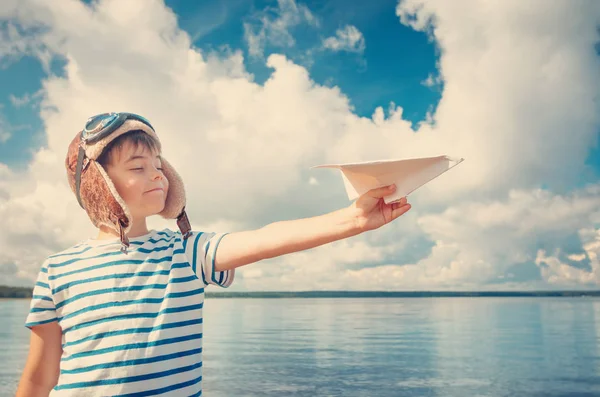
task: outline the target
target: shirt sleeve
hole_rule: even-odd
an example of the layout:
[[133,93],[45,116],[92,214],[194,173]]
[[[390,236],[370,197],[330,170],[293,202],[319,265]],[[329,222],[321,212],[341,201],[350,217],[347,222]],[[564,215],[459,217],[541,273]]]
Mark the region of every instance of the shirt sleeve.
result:
[[57,320],[56,308],[52,296],[51,288],[49,284],[48,271],[48,262],[46,260],[41,268],[35,285],[33,290],[33,294],[30,305],[30,310],[25,322],[25,326],[30,329],[34,326],[49,323]]
[[198,278],[202,280],[205,286],[212,284],[222,287],[228,287],[232,284],[235,274],[235,269],[220,272],[215,270],[215,259],[217,250],[220,242],[227,233],[219,233],[193,232],[191,236],[184,242],[185,250],[186,254],[191,266]]

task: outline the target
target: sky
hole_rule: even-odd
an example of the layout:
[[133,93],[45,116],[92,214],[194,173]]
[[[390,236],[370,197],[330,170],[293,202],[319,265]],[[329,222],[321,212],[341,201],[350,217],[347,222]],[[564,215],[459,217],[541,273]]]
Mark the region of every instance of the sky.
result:
[[[598,289],[600,275],[600,2],[580,0],[535,1],[409,0],[250,1],[132,0],[75,1],[3,0],[0,9],[0,285],[32,286],[44,258],[97,233],[68,186],[64,164],[67,146],[89,116],[113,110],[140,113],[152,122],[163,143],[163,152],[185,180],[188,214],[195,231],[233,232],[256,229],[273,222],[316,216],[351,205],[338,171],[310,168],[319,164],[446,155],[466,158],[463,163],[408,196],[412,209],[398,220],[376,230],[309,250],[261,261],[239,269],[230,291],[311,290],[513,290]],[[177,228],[175,222],[155,216],[148,220],[151,228]]]

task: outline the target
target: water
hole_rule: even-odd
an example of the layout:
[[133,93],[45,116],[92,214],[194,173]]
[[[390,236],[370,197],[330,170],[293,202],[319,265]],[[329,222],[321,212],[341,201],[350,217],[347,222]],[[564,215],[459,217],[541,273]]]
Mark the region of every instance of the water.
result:
[[[370,298],[366,299],[209,299],[205,304],[204,394],[211,397],[238,396],[489,396],[583,397],[600,396],[600,298]],[[0,300],[0,396],[13,396],[27,354],[29,331],[22,326],[30,303],[25,300]]]

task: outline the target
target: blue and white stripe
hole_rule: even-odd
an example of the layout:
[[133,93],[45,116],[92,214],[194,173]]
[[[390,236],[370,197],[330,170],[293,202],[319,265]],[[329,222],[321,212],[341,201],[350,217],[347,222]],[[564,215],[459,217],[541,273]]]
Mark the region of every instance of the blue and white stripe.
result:
[[234,280],[234,271],[216,272],[214,262],[219,243],[225,234],[195,232],[185,241],[180,233],[166,230],[131,239],[129,255],[121,254],[118,240],[90,240],[47,258],[42,266],[34,289],[30,312],[25,325],[30,328],[42,324],[57,321],[63,332],[63,354],[61,358],[59,382],[50,396],[109,395],[201,395],[202,381],[202,343],[204,288],[211,284],[227,288]]

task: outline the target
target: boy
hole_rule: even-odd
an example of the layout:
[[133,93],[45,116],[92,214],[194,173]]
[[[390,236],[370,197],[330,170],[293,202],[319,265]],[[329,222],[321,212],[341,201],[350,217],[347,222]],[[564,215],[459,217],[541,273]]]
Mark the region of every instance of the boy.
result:
[[[143,117],[128,113],[110,113],[92,116],[70,144],[66,160],[69,183],[79,202],[99,231],[96,239],[88,239],[64,251],[50,256],[44,261],[35,286],[26,326],[32,330],[29,354],[16,396],[145,396],[154,395],[199,396],[202,392],[202,308],[204,300],[204,288],[210,284],[227,287],[232,283],[236,268],[265,259],[315,247],[378,228],[410,210],[405,198],[395,204],[384,204],[383,197],[394,192],[393,186],[374,189],[360,197],[349,207],[327,214],[311,218],[273,223],[256,230],[233,233],[212,233],[192,231],[185,211],[185,195],[182,181],[171,165],[162,157],[160,141],[150,123]],[[180,231],[147,229],[146,218],[156,214],[177,220]]]

